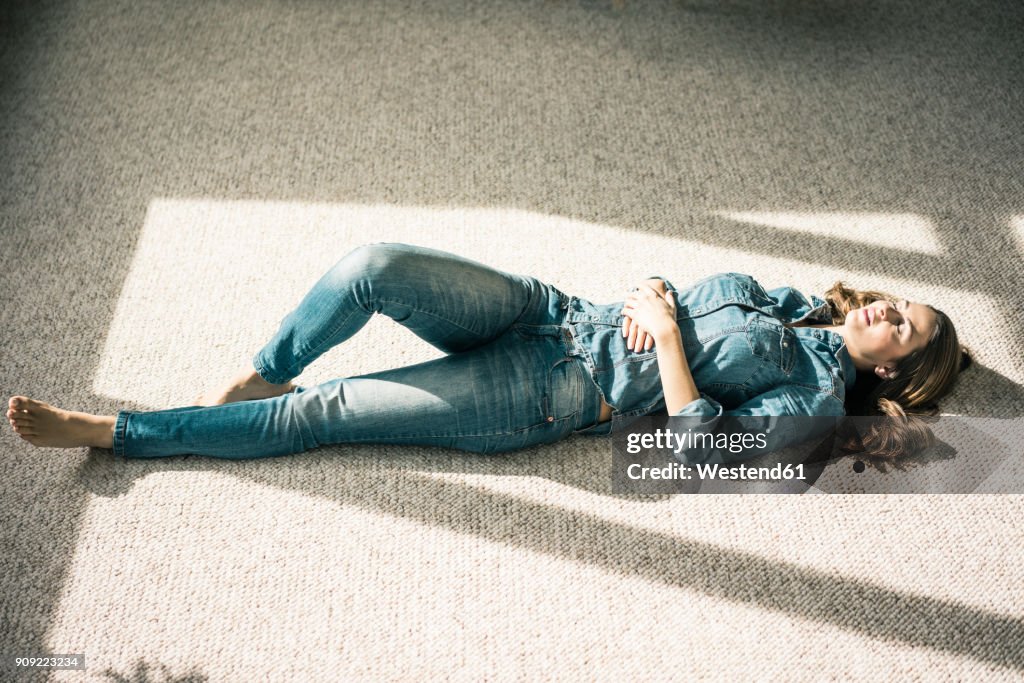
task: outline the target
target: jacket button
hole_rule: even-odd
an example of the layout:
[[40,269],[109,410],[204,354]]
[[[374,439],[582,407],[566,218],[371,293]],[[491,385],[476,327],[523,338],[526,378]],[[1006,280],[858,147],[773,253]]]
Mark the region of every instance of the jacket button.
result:
[[782,345],[783,347],[787,347],[789,342],[783,341]]
[[548,416],[547,419],[548,422],[553,422],[554,420],[553,416]]

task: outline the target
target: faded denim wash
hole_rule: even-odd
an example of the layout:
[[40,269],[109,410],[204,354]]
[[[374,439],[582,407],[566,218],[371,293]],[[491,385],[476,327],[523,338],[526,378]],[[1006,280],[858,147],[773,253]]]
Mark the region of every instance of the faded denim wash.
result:
[[281,384],[294,378],[324,352],[354,336],[376,312],[388,316],[448,355],[415,365],[333,380],[273,398],[206,407],[197,406],[149,412],[120,411],[115,424],[114,452],[125,457],[158,457],[179,454],[196,454],[225,458],[252,458],[296,453],[327,444],[348,443],[416,444],[490,453],[556,441],[595,424],[600,414],[600,396],[581,359],[568,355],[562,330],[568,296],[534,278],[505,273],[455,255],[418,246],[378,243],[354,249],[321,277],[296,308],[283,319],[276,334],[253,358],[254,369],[267,381]]
[[[186,453],[231,458],[278,456],[334,443],[377,443],[439,446],[483,453],[506,451],[559,440],[573,434],[605,434],[635,417],[665,410],[655,348],[639,354],[628,349],[621,334],[623,302],[601,305],[566,294],[536,278],[506,273],[446,252],[405,244],[377,243],[358,248],[340,260],[315,285],[252,361],[256,371],[270,383],[288,382],[324,352],[352,337],[377,312],[388,316],[448,355],[420,364],[334,380],[273,398],[208,407],[197,406],[149,412],[120,411],[115,425],[114,452],[125,457],[157,457]],[[678,414],[701,417],[710,430],[722,415],[842,415],[845,392],[853,382],[855,370],[840,336],[821,329],[788,326],[797,321],[829,323],[825,302],[785,287],[767,292],[750,276],[730,272],[704,279],[683,290],[677,290],[677,316],[686,356],[701,396]],[[602,396],[614,410],[611,422],[597,423]],[[772,446],[782,446],[799,435],[777,433]],[[693,453],[683,458],[698,462],[702,455]]]

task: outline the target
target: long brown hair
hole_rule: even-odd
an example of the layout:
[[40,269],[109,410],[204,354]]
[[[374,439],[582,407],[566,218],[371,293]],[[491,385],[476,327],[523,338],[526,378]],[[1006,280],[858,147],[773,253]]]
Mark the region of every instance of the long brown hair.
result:
[[[854,388],[846,397],[846,411],[849,416],[886,416],[886,418],[859,422],[867,427],[847,431],[861,447],[863,454],[881,461],[891,461],[913,454],[934,443],[934,436],[926,424],[939,413],[938,400],[951,390],[960,372],[971,364],[970,352],[961,345],[952,322],[946,314],[929,305],[936,315],[935,330],[925,346],[899,361],[889,379],[882,379],[872,373],[858,372]],[[843,325],[848,312],[879,300],[897,301],[894,297],[876,290],[855,290],[838,281],[825,293],[825,300],[829,304],[833,325]]]

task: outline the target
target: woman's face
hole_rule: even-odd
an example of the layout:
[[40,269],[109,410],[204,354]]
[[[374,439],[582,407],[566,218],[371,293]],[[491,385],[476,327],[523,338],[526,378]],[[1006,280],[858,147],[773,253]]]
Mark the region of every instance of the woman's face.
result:
[[890,301],[878,300],[864,307],[852,310],[846,316],[842,330],[844,341],[858,370],[874,372],[885,379],[889,376],[899,360],[924,347],[932,337],[936,323],[936,314],[931,308],[925,305],[904,300]]

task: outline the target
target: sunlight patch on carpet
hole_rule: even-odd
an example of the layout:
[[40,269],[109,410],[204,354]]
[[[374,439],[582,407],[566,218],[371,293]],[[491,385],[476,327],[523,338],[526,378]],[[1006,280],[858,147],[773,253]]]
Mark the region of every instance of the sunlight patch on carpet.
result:
[[[150,202],[92,386],[97,394],[154,408],[193,404],[195,397],[250,364],[252,356],[275,332],[279,323],[327,269],[356,246],[373,242],[406,242],[453,252],[507,271],[533,275],[571,294],[603,303],[623,300],[627,287],[654,273],[668,278],[678,287],[719,271],[749,272],[768,288],[789,284],[806,293],[821,293],[839,277],[861,288],[879,288],[920,301],[936,302],[954,318],[985,320],[987,324],[965,327],[966,341],[978,349],[1000,349],[1007,333],[1006,321],[987,296],[950,287],[927,286],[909,277],[888,277],[675,238],[516,209],[456,207],[430,207],[202,199],[156,199]],[[438,358],[440,353],[393,322],[378,316],[351,342],[329,351],[296,380],[301,386]],[[892,222],[917,231],[912,241],[925,243],[922,223],[897,215]],[[761,217],[800,214],[730,214]],[[841,219],[823,222],[838,231]],[[790,228],[798,222],[771,219]],[[886,225],[876,214],[876,228]]]
[[756,212],[724,212],[717,212],[722,217],[749,224],[832,238],[855,241],[874,246],[937,255],[944,253],[932,222],[924,216],[908,213],[879,213],[857,212],[844,213]]

